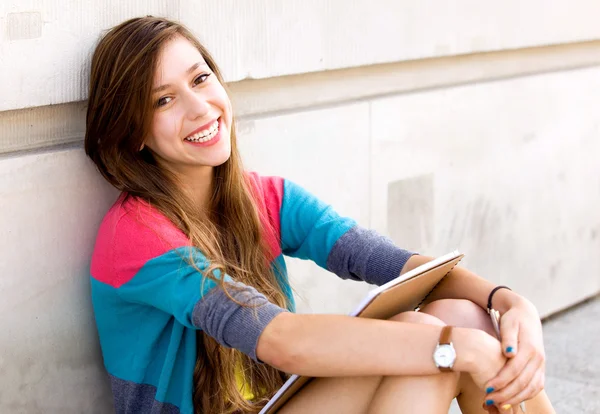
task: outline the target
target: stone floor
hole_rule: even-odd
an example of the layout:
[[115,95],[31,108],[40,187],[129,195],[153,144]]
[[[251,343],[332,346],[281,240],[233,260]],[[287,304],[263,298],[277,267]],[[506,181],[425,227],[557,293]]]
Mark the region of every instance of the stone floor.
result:
[[[549,319],[544,324],[545,344],[547,356],[547,368],[546,391],[552,402],[558,414],[600,414],[600,295],[596,298]],[[453,414],[461,413],[455,403],[449,413]]]

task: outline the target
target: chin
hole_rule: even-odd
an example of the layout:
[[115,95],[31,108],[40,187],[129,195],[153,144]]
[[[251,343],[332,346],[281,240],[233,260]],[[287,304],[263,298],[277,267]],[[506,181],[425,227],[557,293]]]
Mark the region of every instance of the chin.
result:
[[232,152],[228,151],[221,154],[213,154],[216,155],[209,160],[206,160],[205,166],[206,165],[210,165],[208,166],[216,167],[222,165],[228,161],[230,159],[231,153]]

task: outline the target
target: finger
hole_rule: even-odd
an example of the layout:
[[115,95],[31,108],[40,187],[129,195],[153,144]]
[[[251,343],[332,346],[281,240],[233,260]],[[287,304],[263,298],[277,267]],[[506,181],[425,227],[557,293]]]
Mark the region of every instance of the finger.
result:
[[518,412],[516,408],[511,406],[505,406],[504,408],[500,407],[500,408],[493,405],[492,406],[488,406],[484,403],[483,405],[484,409],[490,413],[495,414],[518,414]]
[[520,354],[511,359],[509,359],[497,375],[486,384],[485,389],[491,392],[503,389],[515,379],[519,376],[529,361],[532,353],[525,350],[521,350]]
[[531,359],[518,377],[514,379],[511,383],[495,392],[489,394],[487,397],[495,402],[498,406],[502,407],[509,404],[521,402],[514,400],[516,396],[522,393],[522,391],[528,388],[532,382],[536,374],[538,373],[540,365],[540,361],[533,359]]
[[518,414],[517,408],[513,407],[508,407],[505,409],[499,408],[493,405],[489,406],[484,402],[482,406],[484,410],[491,414]]
[[515,406],[521,402],[529,400],[535,398],[544,388],[544,379],[545,375],[543,371],[538,370],[530,383],[526,388],[505,403]]
[[519,321],[515,318],[508,318],[510,319],[501,320],[500,327],[501,339],[502,347],[504,355],[508,358],[513,358],[517,354],[517,350],[519,330]]
[[487,405],[484,401],[483,405],[482,405],[484,410],[491,414],[499,414],[498,408],[496,406],[492,405]]

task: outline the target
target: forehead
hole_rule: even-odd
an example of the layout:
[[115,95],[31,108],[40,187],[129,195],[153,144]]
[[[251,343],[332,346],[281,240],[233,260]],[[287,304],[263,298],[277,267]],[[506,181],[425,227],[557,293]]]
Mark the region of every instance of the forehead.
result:
[[160,51],[154,78],[154,85],[155,87],[179,78],[188,76],[187,71],[194,64],[199,62],[206,64],[201,54],[195,46],[186,39],[180,36],[177,36],[165,44]]

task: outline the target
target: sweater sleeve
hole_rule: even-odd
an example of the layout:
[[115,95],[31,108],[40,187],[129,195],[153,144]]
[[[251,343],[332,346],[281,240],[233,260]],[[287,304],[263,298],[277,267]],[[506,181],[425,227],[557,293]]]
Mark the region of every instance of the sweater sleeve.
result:
[[336,274],[343,279],[360,280],[377,285],[381,285],[397,277],[408,260],[414,253],[397,247],[390,239],[380,235],[375,231],[362,228],[352,219],[340,216],[333,208],[291,181],[285,179],[281,211],[281,238],[283,253],[292,257],[312,260],[320,266]]
[[[219,284],[203,274],[210,264],[207,258],[196,248],[189,246],[181,246],[182,241],[169,237],[169,230],[159,227],[150,228],[123,220],[116,232],[113,247],[117,294],[124,301],[131,304],[133,313],[135,304],[149,306],[171,315],[180,323],[188,328],[202,330],[215,339],[223,346],[238,349],[257,361],[256,348],[259,336],[270,321],[277,315],[285,310],[273,304],[253,287],[236,282],[229,276],[214,272],[216,278],[223,281],[229,297]],[[164,246],[170,242],[181,245],[167,250]]]

